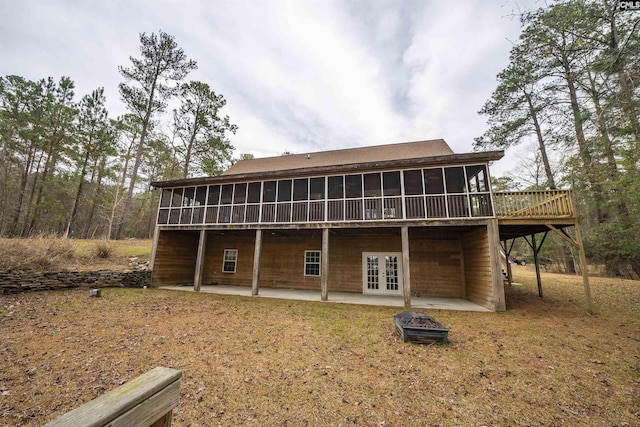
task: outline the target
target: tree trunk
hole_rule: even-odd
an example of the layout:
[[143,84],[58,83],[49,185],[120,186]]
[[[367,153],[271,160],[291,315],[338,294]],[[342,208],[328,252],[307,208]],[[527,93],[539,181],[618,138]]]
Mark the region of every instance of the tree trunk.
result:
[[84,180],[86,173],[86,169],[90,154],[87,150],[82,166],[80,174],[80,179],[77,190],[71,214],[64,234],[67,239],[70,235],[72,230],[72,226],[74,225],[77,213],[79,202],[82,192]]
[[569,66],[568,60],[566,52],[562,51],[562,61],[561,61],[564,73],[564,77],[569,91],[571,110],[572,108],[574,129],[579,150],[579,154],[582,162],[586,177],[593,195],[595,203],[596,218],[599,223],[606,222],[607,216],[603,209],[603,198],[602,189],[593,172],[593,161],[590,149],[587,144],[582,123],[582,118],[577,96],[574,78]]
[[534,107],[530,96],[527,92],[523,90],[525,96],[529,107],[529,111],[534,124],[540,152],[542,159],[547,179],[547,184],[550,189],[556,189],[556,186],[546,149],[546,147],[542,133],[541,127],[538,120],[537,113]]

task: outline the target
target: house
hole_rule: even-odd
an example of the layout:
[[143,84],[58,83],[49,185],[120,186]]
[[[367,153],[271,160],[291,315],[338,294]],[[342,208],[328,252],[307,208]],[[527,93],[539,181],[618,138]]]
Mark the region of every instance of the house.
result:
[[433,140],[309,153],[239,161],[220,176],[153,182],[161,191],[152,255],[152,286],[163,286],[192,283],[196,292],[203,286],[228,285],[250,287],[254,296],[263,288],[317,289],[319,299],[328,300],[332,292],[349,292],[403,298],[405,306],[410,306],[412,295],[464,299],[494,311],[506,310],[501,249],[508,254],[508,241],[521,236],[533,236],[536,232],[554,230],[570,239],[564,228],[577,225],[570,194],[565,191],[492,194],[488,164],[503,157],[502,151],[455,154],[443,139]]

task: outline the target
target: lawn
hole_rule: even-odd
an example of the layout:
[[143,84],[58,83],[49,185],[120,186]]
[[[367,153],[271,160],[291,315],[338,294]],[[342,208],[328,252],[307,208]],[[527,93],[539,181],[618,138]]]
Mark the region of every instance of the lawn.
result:
[[7,426],[38,426],[158,365],[183,370],[180,406],[174,411],[174,426],[419,425],[640,425],[640,282],[616,279],[592,278],[592,291],[597,313],[589,316],[583,309],[583,293],[580,277],[543,274],[545,298],[539,300],[531,267],[514,267],[515,280],[520,283],[507,291],[508,310],[503,313],[432,311],[428,313],[450,328],[450,344],[425,346],[401,343],[393,328],[392,317],[399,309],[226,296],[150,289],[105,289],[103,298],[90,298],[87,289],[0,296],[0,424]]

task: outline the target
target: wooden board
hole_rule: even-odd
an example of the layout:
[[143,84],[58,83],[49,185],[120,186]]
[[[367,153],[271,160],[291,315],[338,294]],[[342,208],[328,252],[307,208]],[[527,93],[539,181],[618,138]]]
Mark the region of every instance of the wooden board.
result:
[[72,426],[95,427],[109,426],[113,427],[150,426],[158,421],[166,420],[166,416],[177,406],[179,400],[181,371],[169,368],[157,367],[117,388],[67,413],[48,424],[44,427],[65,427]]

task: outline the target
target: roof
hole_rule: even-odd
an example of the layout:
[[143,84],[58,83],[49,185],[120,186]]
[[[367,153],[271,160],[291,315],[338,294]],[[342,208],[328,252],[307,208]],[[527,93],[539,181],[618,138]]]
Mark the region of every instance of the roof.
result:
[[455,154],[443,139],[430,140],[317,152],[244,160],[239,161],[221,175],[211,177],[189,178],[152,182],[151,185],[158,188],[209,184],[250,180],[276,179],[280,177],[297,177],[339,173],[385,169],[478,163],[486,163],[490,161],[498,160],[504,156],[504,151],[493,151]]
[[443,139],[431,140],[363,147],[280,156],[254,159],[240,160],[221,175],[233,175],[320,167],[349,164],[376,162],[420,158],[439,156],[453,154],[452,150]]

